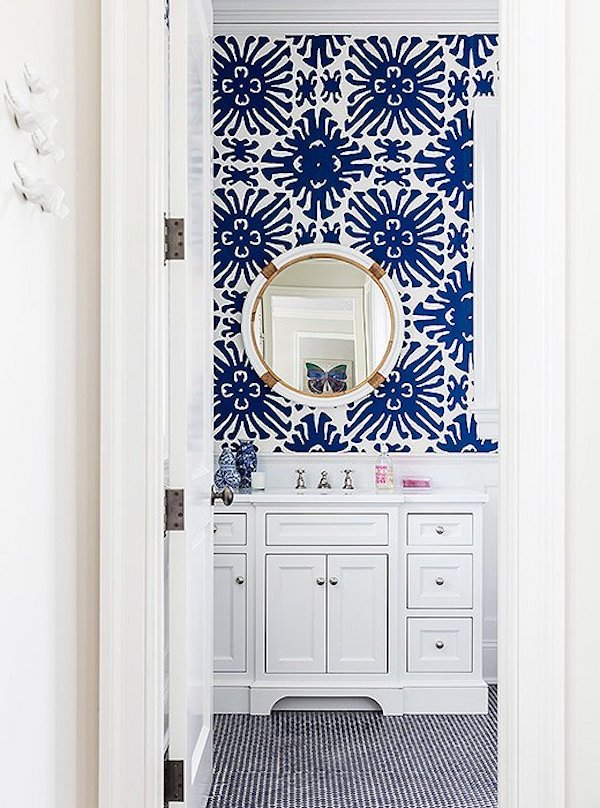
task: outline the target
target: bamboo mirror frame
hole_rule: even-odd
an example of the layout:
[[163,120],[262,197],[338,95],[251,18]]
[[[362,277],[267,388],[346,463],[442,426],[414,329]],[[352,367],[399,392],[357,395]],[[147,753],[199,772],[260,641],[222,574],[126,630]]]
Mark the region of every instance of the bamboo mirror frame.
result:
[[[340,245],[322,243],[301,246],[280,255],[262,269],[253,282],[245,299],[242,315],[242,335],[246,352],[253,367],[264,383],[274,391],[294,402],[320,408],[335,407],[349,404],[366,396],[381,385],[398,362],[403,343],[403,317],[398,292],[382,267],[357,251]],[[374,366],[369,368],[364,378],[357,378],[348,389],[338,392],[328,389],[316,394],[290,382],[289,378],[282,378],[266,360],[256,334],[257,316],[262,317],[264,295],[287,269],[302,262],[308,263],[320,259],[333,259],[365,273],[374,285],[373,289],[381,291],[385,304],[389,331],[384,337],[385,346],[383,352],[374,359]]]

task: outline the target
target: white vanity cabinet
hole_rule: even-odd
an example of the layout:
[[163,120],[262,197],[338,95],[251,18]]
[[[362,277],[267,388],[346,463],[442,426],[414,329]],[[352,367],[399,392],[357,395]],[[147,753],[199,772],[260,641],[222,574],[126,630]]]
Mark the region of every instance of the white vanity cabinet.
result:
[[386,674],[388,670],[388,605],[387,590],[388,584],[387,555],[331,555],[327,556],[327,607],[327,673]]
[[[248,712],[249,708],[248,681],[253,672],[253,624],[254,575],[252,547],[248,543],[252,527],[253,508],[243,510],[229,509],[225,512],[214,514],[214,548],[213,559],[214,573],[213,596],[213,669],[216,683],[215,696],[217,711]],[[219,696],[221,690],[218,685],[220,676],[228,683],[223,704]]]
[[280,555],[268,554],[266,560],[266,673],[386,673],[388,644],[387,559],[386,555]]
[[321,673],[325,671],[326,645],[326,560],[323,555],[266,555],[265,597],[266,605],[265,634],[266,638],[266,673]]
[[247,619],[247,600],[246,591],[247,560],[245,554],[231,553],[215,553],[214,558],[214,672],[232,671],[241,672],[246,671]]
[[266,714],[277,704],[289,708],[333,707],[340,702],[347,709],[375,704],[389,714],[416,713],[479,713],[487,711],[487,688],[482,677],[482,509],[487,498],[485,493],[455,490],[412,494],[303,494],[277,492],[238,496],[233,507],[215,514],[215,711]]

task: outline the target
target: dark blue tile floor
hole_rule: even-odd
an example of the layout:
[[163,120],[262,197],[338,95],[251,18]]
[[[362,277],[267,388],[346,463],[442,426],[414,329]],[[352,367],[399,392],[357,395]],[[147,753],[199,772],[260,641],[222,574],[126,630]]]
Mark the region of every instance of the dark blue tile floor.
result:
[[217,715],[214,726],[214,782],[210,808],[497,808],[497,711],[496,688],[490,688],[490,710],[487,716],[384,716],[375,712],[277,712],[270,716]]

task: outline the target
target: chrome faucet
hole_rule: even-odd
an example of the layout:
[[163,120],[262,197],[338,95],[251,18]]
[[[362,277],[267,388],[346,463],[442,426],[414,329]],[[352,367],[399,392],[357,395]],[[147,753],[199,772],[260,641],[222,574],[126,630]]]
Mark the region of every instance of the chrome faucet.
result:
[[331,484],[329,480],[327,471],[321,471],[321,477],[318,484],[317,489],[331,489]]
[[352,477],[353,469],[346,469],[341,472],[345,475],[344,478],[343,487],[342,485],[343,490],[353,490],[354,486]]
[[306,484],[304,476],[306,470],[302,469],[296,469],[297,478],[295,488],[297,490],[301,490],[306,489]]

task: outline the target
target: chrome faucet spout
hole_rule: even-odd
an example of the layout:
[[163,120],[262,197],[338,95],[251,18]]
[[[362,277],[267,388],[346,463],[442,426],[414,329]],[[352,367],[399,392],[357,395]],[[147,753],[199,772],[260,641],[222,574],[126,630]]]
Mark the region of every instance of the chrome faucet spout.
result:
[[321,471],[321,477],[318,484],[317,489],[331,489],[331,484],[329,480],[328,473],[327,471]]

